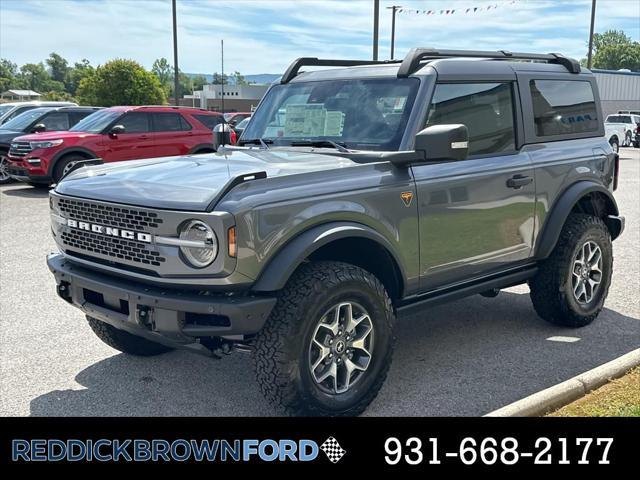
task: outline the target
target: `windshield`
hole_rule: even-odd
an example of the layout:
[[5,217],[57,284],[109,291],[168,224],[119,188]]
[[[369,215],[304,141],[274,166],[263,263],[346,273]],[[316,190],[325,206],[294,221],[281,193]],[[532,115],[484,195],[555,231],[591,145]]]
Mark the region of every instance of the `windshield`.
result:
[[124,112],[120,111],[100,110],[87,116],[71,128],[70,131],[75,132],[100,133],[112,122],[121,116]]
[[384,78],[380,79],[342,80],[320,81],[277,85],[271,88],[242,135],[242,141],[260,139],[272,141],[274,145],[288,145],[309,142],[331,141],[351,149],[376,150],[398,150],[419,84],[417,79]]
[[249,122],[250,121],[250,117],[244,119],[237,124],[236,128],[244,129]]
[[18,115],[7,122],[3,124],[1,128],[6,130],[23,131],[28,127],[35,121],[42,116],[47,112],[54,109],[53,107],[49,108],[44,107],[40,108],[31,109]]
[[0,117],[1,117],[15,107],[14,105],[0,105]]
[[606,118],[606,122],[609,123],[631,123],[631,117],[627,116],[611,115]]

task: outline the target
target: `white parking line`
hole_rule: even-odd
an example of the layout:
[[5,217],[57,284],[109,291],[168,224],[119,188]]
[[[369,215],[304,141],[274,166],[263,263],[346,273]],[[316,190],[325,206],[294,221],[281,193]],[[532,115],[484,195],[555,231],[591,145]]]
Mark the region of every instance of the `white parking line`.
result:
[[561,336],[551,336],[546,339],[546,340],[554,342],[571,343],[573,343],[579,341],[580,339],[579,337]]

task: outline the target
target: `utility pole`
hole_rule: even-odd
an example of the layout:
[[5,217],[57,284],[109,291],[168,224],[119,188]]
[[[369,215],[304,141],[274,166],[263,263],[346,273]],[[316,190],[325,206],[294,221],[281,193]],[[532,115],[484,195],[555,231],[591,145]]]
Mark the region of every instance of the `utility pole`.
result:
[[224,101],[225,99],[224,85],[225,81],[224,70],[224,42],[225,41],[221,40],[221,93],[221,108],[223,115],[225,111]]
[[178,58],[177,35],[177,27],[176,4],[176,0],[172,0],[173,27],[173,32],[174,66],[174,89],[175,105],[178,106],[179,104],[179,75]]
[[392,10],[392,19],[391,36],[390,59],[392,60],[394,59],[394,55],[395,33],[395,25],[396,13],[398,9],[402,8],[401,6],[397,5],[392,5],[394,6],[387,7],[385,8]]
[[373,35],[373,60],[376,61],[378,60],[378,43],[379,21],[379,0],[374,0],[374,12]]
[[592,0],[591,17],[590,29],[589,42],[588,51],[587,64],[587,68],[591,69],[592,65],[593,38],[594,34],[595,15],[596,5],[596,0]]

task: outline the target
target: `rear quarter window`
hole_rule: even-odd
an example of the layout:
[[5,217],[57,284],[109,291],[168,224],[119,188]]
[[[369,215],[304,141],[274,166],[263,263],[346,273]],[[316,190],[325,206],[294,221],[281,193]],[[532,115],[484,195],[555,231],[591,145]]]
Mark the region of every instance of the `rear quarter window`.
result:
[[196,119],[206,127],[211,130],[217,125],[223,122],[223,117],[218,115],[194,115],[195,120]]
[[599,127],[594,93],[590,82],[577,80],[531,80],[530,85],[533,107],[536,136],[540,137],[579,134],[598,131]]

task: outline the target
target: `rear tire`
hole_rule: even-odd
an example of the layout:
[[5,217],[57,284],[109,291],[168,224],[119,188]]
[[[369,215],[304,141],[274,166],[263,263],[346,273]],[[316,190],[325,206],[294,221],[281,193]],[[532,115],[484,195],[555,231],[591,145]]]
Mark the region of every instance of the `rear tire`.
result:
[[632,134],[629,130],[625,135],[625,139],[623,145],[624,147],[628,147],[632,145]]
[[108,324],[91,317],[87,316],[87,320],[92,330],[103,342],[111,347],[124,353],[139,356],[153,356],[165,353],[172,350],[170,347],[133,335],[125,331],[116,328]]
[[390,299],[380,281],[372,274],[356,266],[344,263],[323,261],[302,266],[292,277],[280,294],[276,305],[265,325],[256,338],[254,356],[254,367],[261,391],[268,400],[293,415],[353,416],[362,413],[376,396],[386,377],[392,358],[395,318]]
[[549,322],[562,326],[576,328],[588,325],[596,318],[602,309],[610,286],[613,262],[612,247],[610,233],[604,223],[600,218],[584,214],[570,214],[566,221],[558,241],[551,255],[539,265],[539,270],[535,277],[529,281],[531,299],[538,315]]

